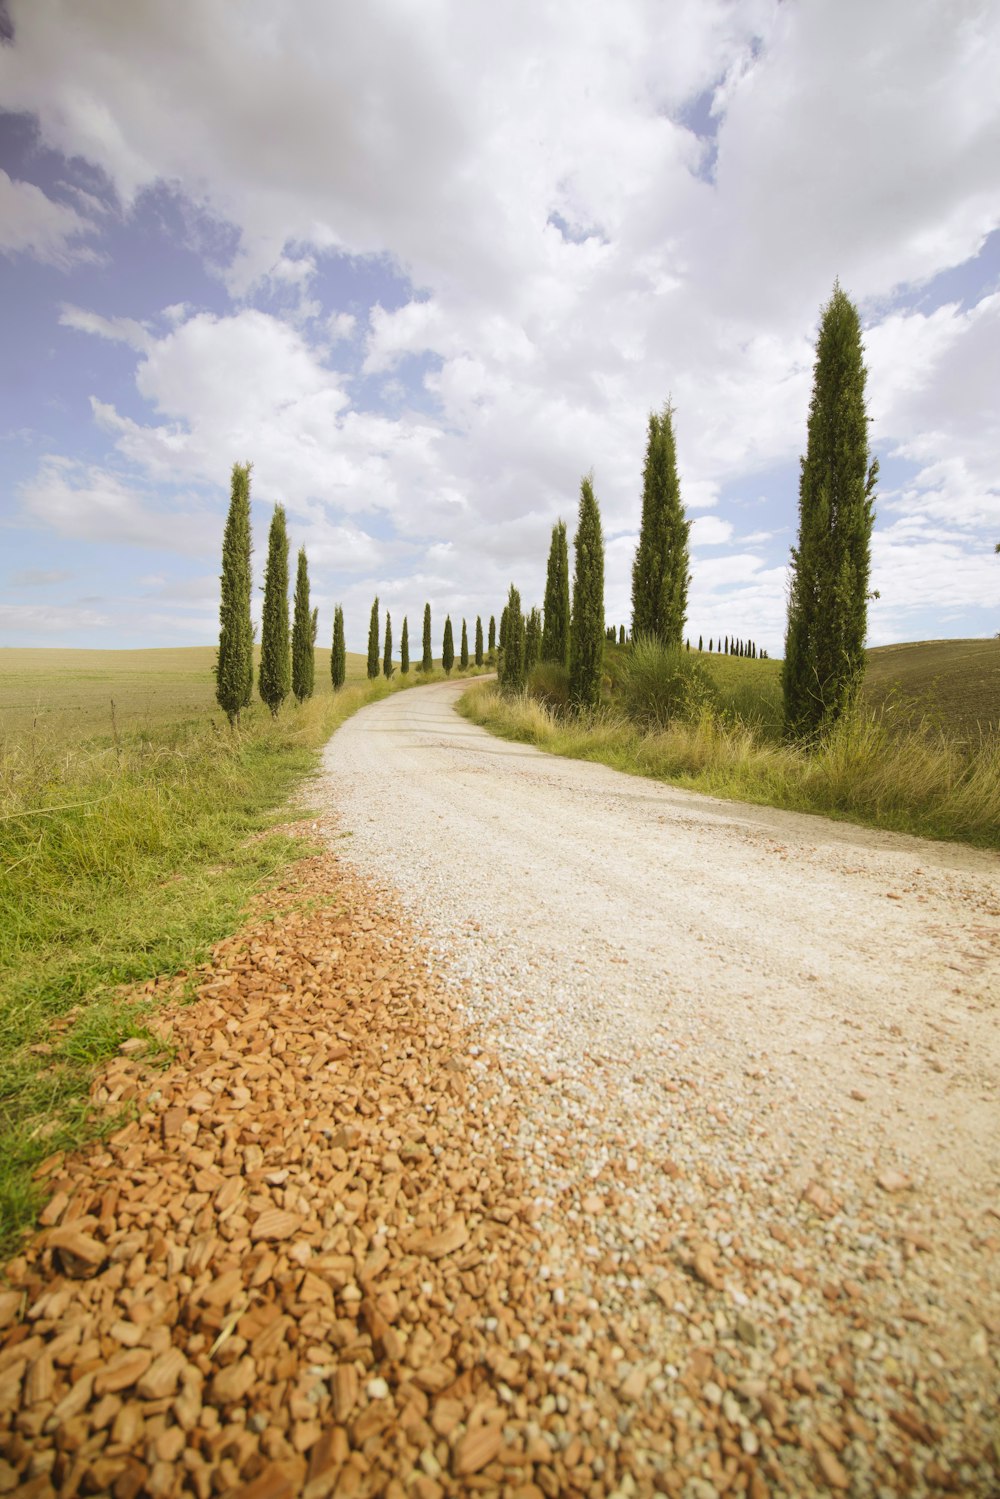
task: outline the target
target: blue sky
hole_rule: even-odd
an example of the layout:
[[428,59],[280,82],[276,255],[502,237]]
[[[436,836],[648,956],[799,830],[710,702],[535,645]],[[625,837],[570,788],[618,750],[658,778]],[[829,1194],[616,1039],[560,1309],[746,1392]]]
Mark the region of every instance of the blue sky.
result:
[[549,534],[558,516],[574,528],[581,475],[592,470],[606,530],[608,620],[628,623],[647,411],[673,399],[683,496],[693,519],[689,633],[746,635],[779,655],[817,320],[837,276],[863,314],[873,450],[881,462],[869,642],[996,634],[1000,619],[1000,209],[1000,13],[990,4],[934,1],[632,0],[484,5],[376,0],[351,10],[314,0],[283,8],[261,0],[8,1],[10,42],[0,47],[0,301],[5,328],[0,446],[0,645],[133,646],[212,643],[217,634],[219,556],[232,462],[251,458],[257,574],[274,502],[285,503],[293,546],[305,545],[324,639],[342,602],[350,647],[363,650],[372,595],[417,629],[427,599],[437,619],[498,615],[512,580],[527,606],[542,599]]

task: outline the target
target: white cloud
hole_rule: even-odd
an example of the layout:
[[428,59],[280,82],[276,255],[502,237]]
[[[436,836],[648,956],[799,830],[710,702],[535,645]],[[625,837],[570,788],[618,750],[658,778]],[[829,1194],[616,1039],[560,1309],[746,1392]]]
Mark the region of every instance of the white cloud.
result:
[[154,509],[141,491],[97,465],[88,466],[53,457],[44,459],[36,476],[19,490],[25,515],[58,535],[87,540],[138,546],[160,551],[194,555],[216,551],[221,533],[218,517],[204,512]]
[[78,242],[93,232],[94,226],[73,208],[50,198],[34,184],[13,179],[0,168],[0,251],[10,256],[25,253],[45,263],[67,270],[75,262],[95,259],[94,250]]
[[93,334],[111,341],[123,343],[141,352],[145,352],[151,345],[152,340],[146,327],[136,320],[125,317],[108,318],[70,304],[63,304],[59,319],[60,324],[83,332]]
[[112,623],[111,616],[89,607],[0,604],[0,631],[4,636],[19,635],[77,638],[82,630],[106,627]]
[[[580,474],[592,467],[610,544],[608,612],[625,610],[648,410],[673,397],[683,498],[698,515],[696,546],[740,550],[696,563],[693,600],[709,611],[731,597],[782,634],[784,569],[742,549],[770,541],[774,523],[741,539],[719,496],[797,458],[804,444],[817,311],[836,274],[866,304],[874,439],[917,468],[879,502],[886,519],[920,515],[972,529],[990,521],[1000,437],[989,403],[997,385],[997,299],[931,312],[883,311],[892,292],[966,260],[1000,219],[1000,30],[987,7],[965,0],[944,8],[935,0],[827,0],[795,8],[771,0],[590,3],[414,7],[378,0],[358,11],[310,0],[278,13],[264,0],[177,1],[168,18],[154,0],[137,0],[124,27],[113,5],[74,6],[66,0],[12,0],[16,47],[0,50],[0,85],[10,106],[36,113],[45,142],[104,169],[127,206],[158,181],[239,231],[227,285],[247,301],[226,318],[172,306],[168,332],[75,310],[73,327],[130,341],[140,354],[136,382],[152,420],[93,390],[95,415],[135,473],[157,484],[222,483],[234,458],[253,457],[257,500],[283,499],[333,567],[378,572],[378,553],[426,582],[444,562],[425,548],[449,541],[450,599],[520,581],[525,598],[539,597],[549,528],[557,513],[574,523]],[[370,256],[369,271],[390,263],[410,277],[410,298],[393,311],[320,309],[318,292],[331,249]],[[380,377],[385,411],[358,409],[358,384],[323,363],[329,346],[364,331],[363,372]],[[706,148],[684,124],[684,108],[713,88],[718,151],[714,182],[705,178]],[[416,391],[413,355],[433,364]],[[301,326],[249,305],[256,296]]]

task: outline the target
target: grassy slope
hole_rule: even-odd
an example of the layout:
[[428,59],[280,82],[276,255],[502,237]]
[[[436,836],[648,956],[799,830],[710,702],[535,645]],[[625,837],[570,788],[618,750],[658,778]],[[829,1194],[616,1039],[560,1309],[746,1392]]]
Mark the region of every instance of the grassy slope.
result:
[[1000,733],[1000,638],[917,642],[877,648],[869,651],[865,694],[874,705],[885,701],[894,691],[917,706],[918,711],[928,713],[935,722],[961,738],[978,738],[981,731]]
[[[238,923],[251,897],[304,846],[274,830],[289,817],[288,797],[317,762],[320,749],[340,722],[364,703],[404,686],[442,678],[442,671],[368,683],[363,656],[348,657],[350,681],[338,695],[331,691],[326,654],[317,661],[318,694],[301,708],[287,703],[275,720],[256,702],[238,733],[231,733],[213,698],[212,649],[129,652],[0,651],[0,1013],[0,1244],[31,1220],[37,1199],[30,1172],[45,1155],[78,1142],[91,1126],[86,1095],[94,1066],[142,1028],[143,1009],[123,1000],[122,987],[187,970]],[[117,737],[111,731],[110,698],[116,703]]]
[[[537,702],[503,699],[486,685],[466,693],[459,707],[466,715],[504,737],[529,741],[550,752],[598,761],[629,773],[646,775],[722,797],[844,818],[877,827],[938,838],[962,840],[986,848],[1000,848],[1000,735],[969,733],[970,719],[963,713],[954,732],[946,703],[976,704],[976,712],[996,718],[998,703],[987,671],[1000,652],[997,641],[936,643],[890,650],[909,652],[910,684],[921,684],[932,716],[922,722],[909,704],[896,709],[890,688],[894,669],[876,668],[858,719],[842,725],[820,751],[808,754],[781,741],[780,663],[692,653],[711,675],[720,694],[716,712],[694,722],[675,720],[665,729],[648,733],[625,720],[612,699],[593,721],[555,716]],[[950,661],[947,697],[927,698],[932,683],[944,680],[938,664]],[[606,671],[613,685],[623,653],[616,647],[607,650]],[[877,659],[892,652],[868,653]]]

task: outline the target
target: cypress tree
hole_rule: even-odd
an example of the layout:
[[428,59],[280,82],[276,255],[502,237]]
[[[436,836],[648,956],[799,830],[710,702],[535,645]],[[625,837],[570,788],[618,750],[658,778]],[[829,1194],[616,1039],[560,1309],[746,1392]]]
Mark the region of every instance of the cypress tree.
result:
[[872,526],[878,463],[869,459],[863,354],[859,314],[837,282],[821,316],[808,421],[806,455],[801,461],[798,543],[792,550],[792,574],[782,676],[786,731],[793,737],[810,737],[831,725],[853,702],[863,677]]
[[469,666],[469,653],[468,636],[466,620],[463,617],[461,639],[460,662],[460,669],[467,670]]
[[288,541],[284,508],[278,503],[274,510],[269,535],[268,556],[265,575],[260,668],[258,683],[259,694],[273,715],[277,713],[291,687],[291,673],[288,600]]
[[690,579],[688,539],[691,524],[685,517],[678,481],[672,407],[669,401],[660,414],[649,414],[647,447],[643,475],[643,500],[639,541],[633,568],[632,599],[632,638],[646,636],[660,640],[664,645],[679,647],[687,608],[687,592]]
[[338,690],[344,685],[346,674],[346,651],[345,644],[343,610],[338,604],[335,608],[333,636],[331,652],[331,677],[333,689]]
[[525,680],[524,646],[525,642],[525,627],[518,590],[511,584],[508,599],[501,620],[501,632],[499,677],[501,689],[508,694],[518,694],[523,691]]
[[698,645],[698,651],[701,652],[703,651],[703,637],[699,634]]
[[542,646],[543,632],[542,616],[538,608],[533,606],[528,616],[525,629],[524,660],[524,676],[526,680],[539,660]]
[[402,676],[408,674],[410,665],[409,656],[408,621],[406,616],[404,616],[401,638],[400,653],[400,672]]
[[481,616],[477,616],[475,638],[475,663],[477,667],[481,667],[484,663],[483,634],[483,630]]
[[689,653],[691,648],[690,637],[688,637],[686,641],[686,651]]
[[431,636],[431,613],[430,604],[426,602],[424,611],[421,670],[430,672],[433,667]]
[[724,640],[724,654],[729,655],[729,638],[727,635]]
[[380,675],[379,648],[379,599],[376,594],[372,607],[370,618],[368,641],[367,666],[367,677],[372,681]]
[[392,638],[391,615],[387,610],[385,640],[382,671],[386,679],[390,679],[393,673],[392,658]]
[[488,651],[491,658],[495,655],[496,647],[496,625],[495,616],[491,615],[489,623],[488,636]]
[[621,625],[619,632],[619,645],[625,645],[626,641],[626,631],[624,625]]
[[548,560],[544,605],[544,626],[540,648],[542,660],[555,662],[567,667],[569,660],[570,626],[570,589],[566,524],[560,519],[553,529]]
[[308,570],[305,549],[301,547],[298,554],[296,584],[294,596],[291,647],[291,679],[293,693],[299,705],[314,694],[314,632],[316,620],[310,606]]
[[231,476],[231,499],[223,538],[220,609],[220,635],[215,669],[217,701],[231,723],[238,724],[241,711],[250,703],[253,677],[253,628],[250,611],[252,585],[251,566],[252,545],[250,515],[250,463],[234,463]]
[[446,673],[450,674],[455,657],[453,633],[450,615],[447,615],[444,629],[442,655],[442,665]]
[[570,697],[572,703],[579,708],[596,706],[599,701],[603,659],[604,609],[604,547],[599,508],[593,490],[591,478],[587,477],[582,480],[578,526],[575,538],[575,564],[571,624]]
[[710,653],[713,651],[713,638],[710,637],[709,645],[708,649]]

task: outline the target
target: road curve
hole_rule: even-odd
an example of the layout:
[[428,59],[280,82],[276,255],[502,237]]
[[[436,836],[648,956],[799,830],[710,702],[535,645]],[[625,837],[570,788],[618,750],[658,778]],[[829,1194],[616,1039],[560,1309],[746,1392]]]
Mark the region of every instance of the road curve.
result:
[[666,1054],[713,1078],[722,1091],[751,1089],[775,1132],[806,1147],[832,1137],[867,1160],[892,1158],[932,1188],[987,1194],[1000,1208],[1000,858],[968,849],[872,831],[816,817],[722,801],[495,738],[457,715],[454,706],[466,684],[457,681],[400,693],[358,712],[335,734],[326,751],[320,798],[345,840],[338,846],[358,868],[391,884],[436,943],[441,959],[456,975],[518,999],[525,1044],[561,1066],[615,1051],[637,1059]]

